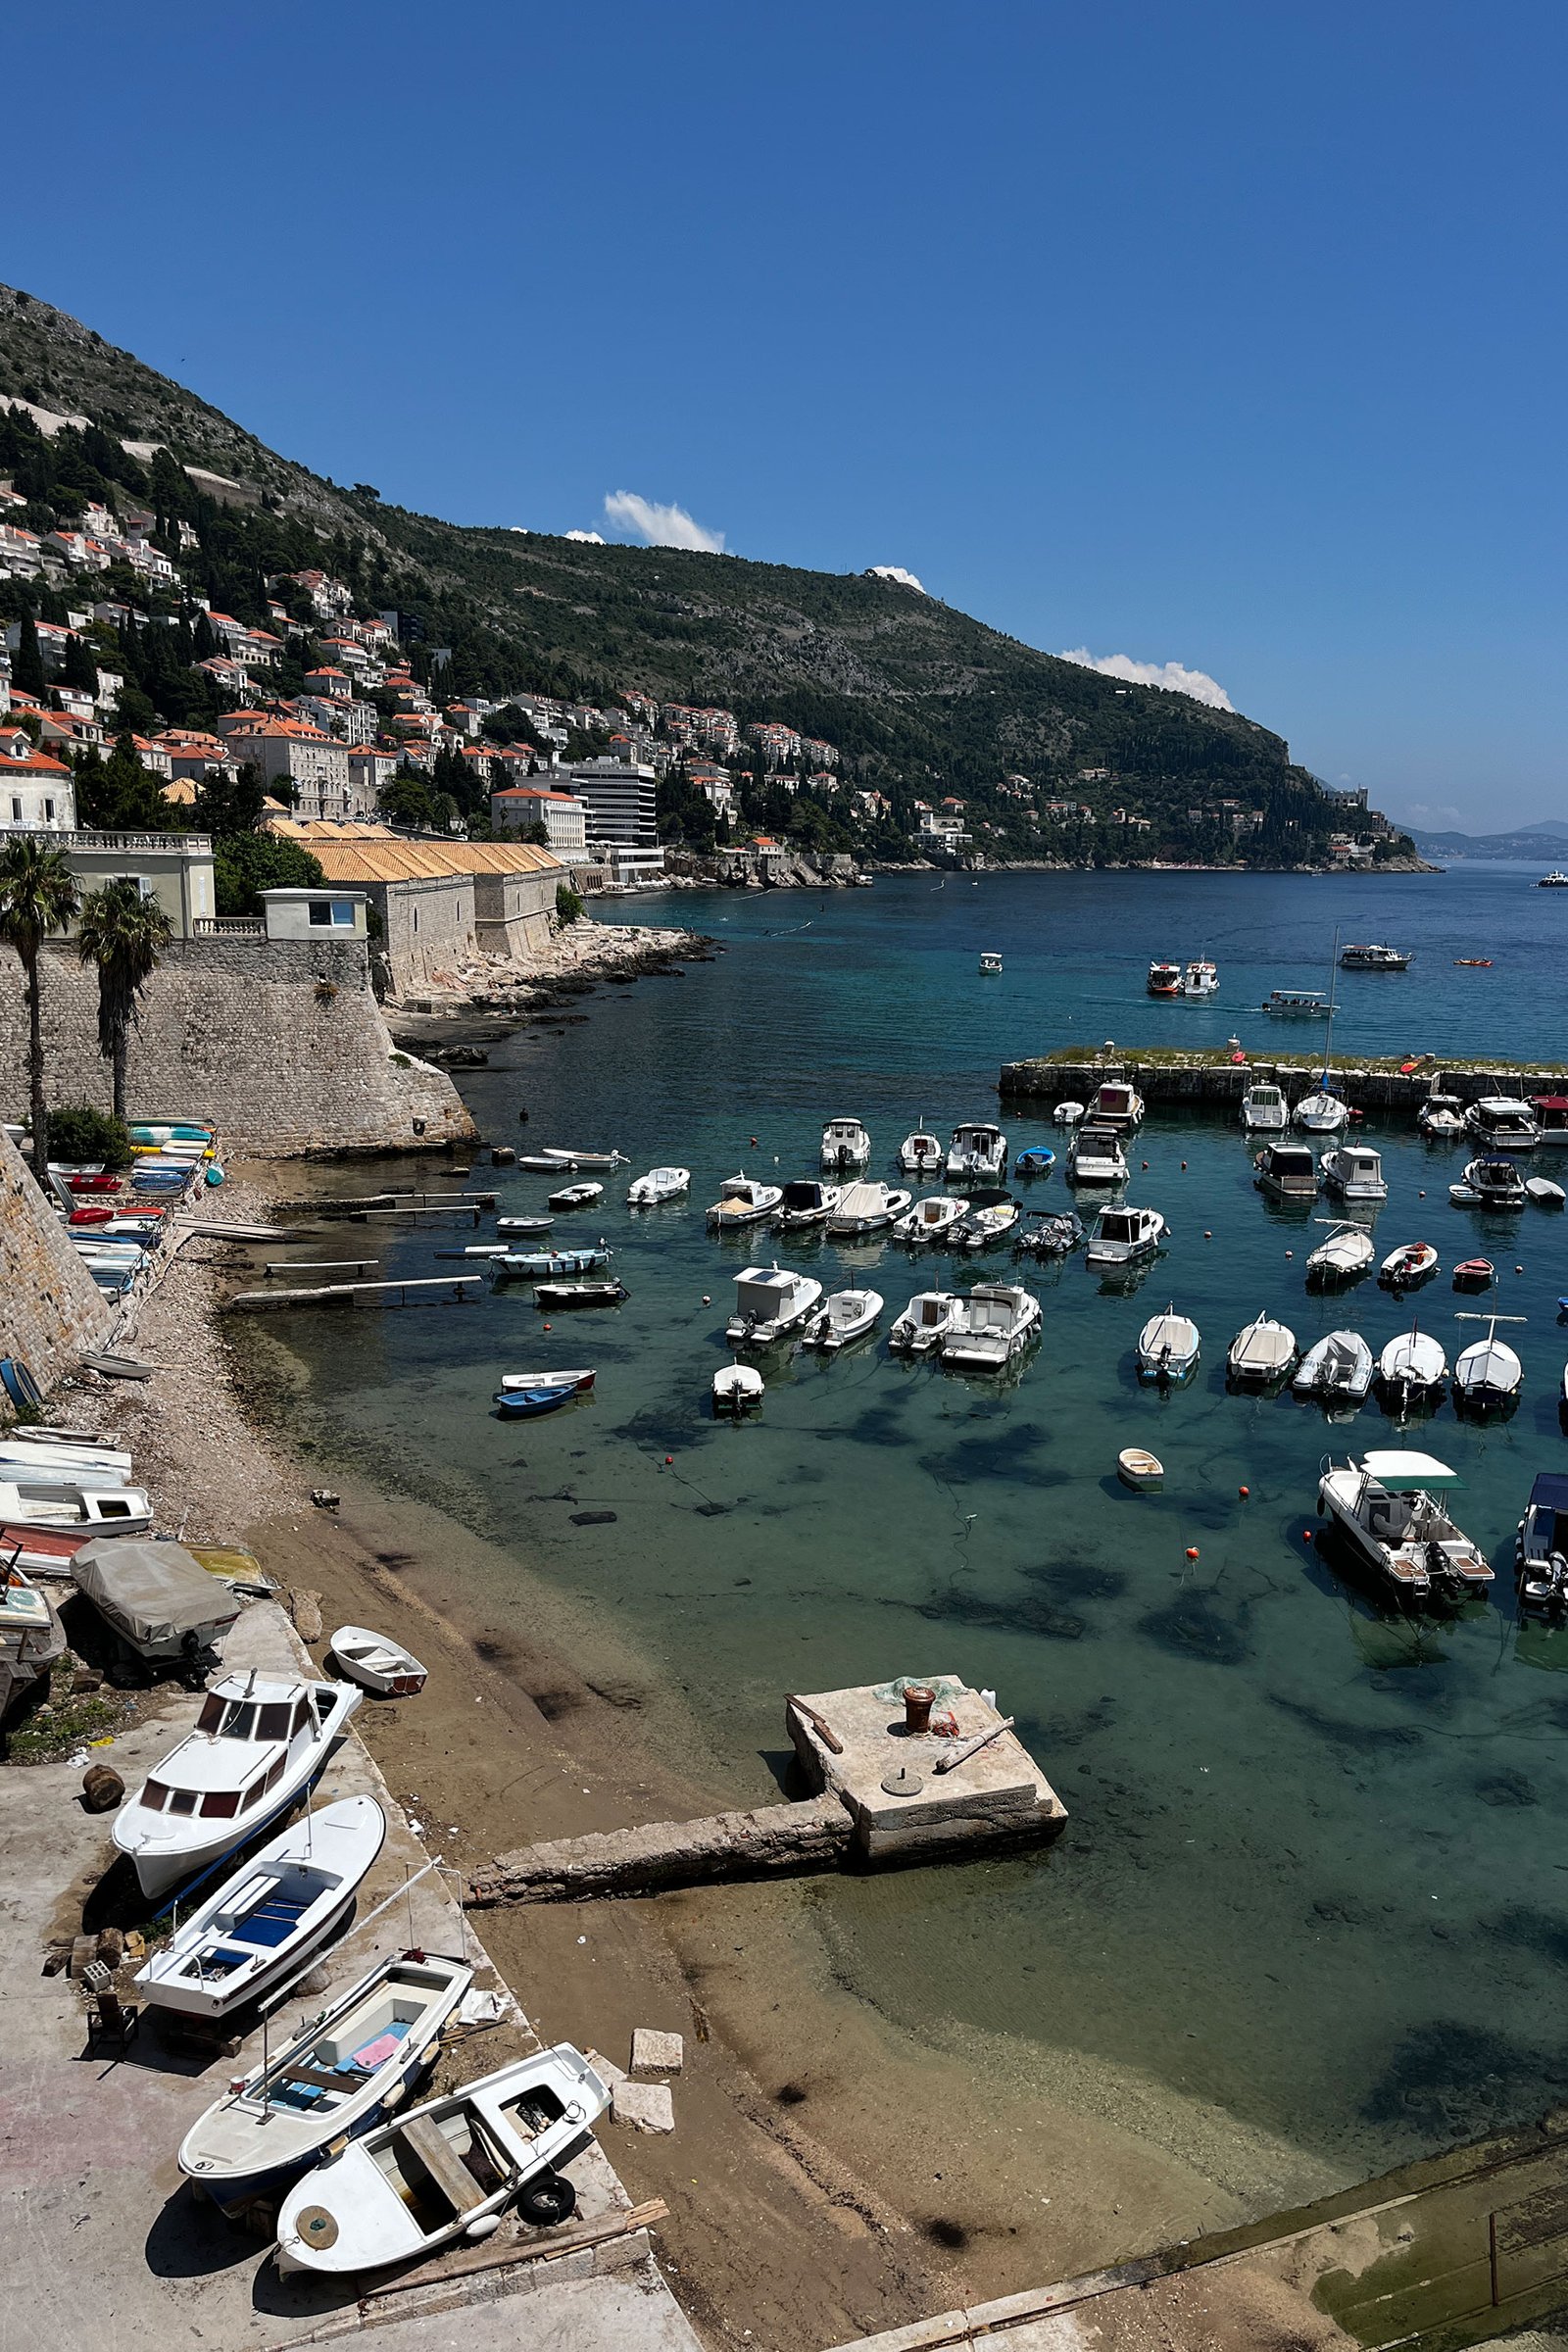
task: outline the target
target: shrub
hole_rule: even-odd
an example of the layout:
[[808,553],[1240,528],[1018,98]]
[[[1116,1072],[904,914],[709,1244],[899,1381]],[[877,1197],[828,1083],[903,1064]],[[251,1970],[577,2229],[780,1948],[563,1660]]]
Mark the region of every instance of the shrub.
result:
[[121,1169],[129,1165],[132,1158],[130,1136],[125,1122],[85,1102],[53,1110],[48,1114],[48,1144],[50,1157],[68,1162],[89,1163],[100,1162],[108,1169]]
[[580,896],[567,884],[564,882],[558,885],[556,896],[556,908],[558,920],[564,926],[572,924],[584,914],[584,904]]

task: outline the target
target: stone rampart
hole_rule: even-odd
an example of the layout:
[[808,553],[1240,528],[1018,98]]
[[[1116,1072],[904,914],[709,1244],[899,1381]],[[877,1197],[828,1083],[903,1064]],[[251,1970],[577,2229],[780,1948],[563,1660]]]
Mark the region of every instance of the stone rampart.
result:
[[[84,1352],[104,1344],[114,1321],[114,1306],[95,1285],[10,1139],[0,1133],[0,1354],[17,1357],[25,1364],[46,1394]],[[0,1396],[0,1419],[10,1418],[10,1404]]]
[[[447,1075],[395,1050],[370,989],[365,942],[282,941],[231,936],[172,942],[145,993],[128,1054],[127,1103],[131,1119],[193,1118],[213,1123],[227,1147],[266,1156],[292,1156],[315,1151],[404,1150],[472,1139],[472,1121]],[[42,958],[42,996],[47,1098],[55,1105],[86,1101],[107,1109],[111,1094],[109,1068],[97,1051],[97,975],[81,967],[74,947],[49,948]],[[10,952],[0,952],[0,1113],[13,1119],[26,1113],[26,1019],[20,965]]]

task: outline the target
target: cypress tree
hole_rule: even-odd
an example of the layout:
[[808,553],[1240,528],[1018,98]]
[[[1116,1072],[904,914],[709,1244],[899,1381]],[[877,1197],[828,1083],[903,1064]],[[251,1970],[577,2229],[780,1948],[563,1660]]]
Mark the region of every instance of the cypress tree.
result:
[[30,608],[24,607],[20,625],[20,642],[13,660],[12,674],[14,685],[41,700],[45,691],[45,675],[35,622]]

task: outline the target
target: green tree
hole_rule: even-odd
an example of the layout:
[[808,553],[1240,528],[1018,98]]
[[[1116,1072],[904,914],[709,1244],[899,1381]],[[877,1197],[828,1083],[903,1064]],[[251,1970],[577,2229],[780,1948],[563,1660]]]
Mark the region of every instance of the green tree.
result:
[[557,886],[556,901],[557,917],[563,926],[568,926],[580,918],[585,911],[582,899],[570,886],[564,882]]
[[227,838],[215,846],[215,895],[219,915],[254,915],[263,911],[258,893],[270,888],[320,888],[326,880],[318,860],[299,844],[266,833],[250,833]]
[[24,608],[20,620],[20,641],[12,662],[12,681],[15,686],[40,699],[45,691],[45,674],[35,622],[30,608]]
[[34,1171],[41,1186],[47,1186],[47,1115],[45,1103],[39,961],[43,944],[52,934],[64,930],[77,910],[80,901],[76,883],[62,853],[45,848],[37,838],[13,837],[0,852],[0,941],[14,950],[23,966],[28,1020],[28,1072]]
[[74,630],[68,638],[65,658],[60,683],[97,694],[97,666],[91,648],[83,637]]
[[193,813],[196,828],[218,839],[253,833],[260,821],[266,793],[262,777],[253,762],[241,764],[236,779],[230,780],[221,770],[206,778],[197,791]]
[[164,801],[159,779],[143,765],[130,732],[121,733],[103,770],[101,823],[111,830],[162,830],[167,826],[170,805]]
[[96,965],[98,977],[98,1035],[100,1055],[111,1064],[114,1116],[125,1118],[126,1057],[130,1026],[139,1022],[138,999],[160,962],[163,950],[172,935],[171,920],[154,899],[144,896],[135,878],[120,877],[89,893],[81,904],[77,947],[82,963]]

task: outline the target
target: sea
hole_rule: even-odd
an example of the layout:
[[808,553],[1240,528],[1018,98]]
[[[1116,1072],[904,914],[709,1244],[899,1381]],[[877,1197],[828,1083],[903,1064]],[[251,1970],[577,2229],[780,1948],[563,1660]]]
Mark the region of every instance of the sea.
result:
[[[912,2035],[1068,2059],[1193,2099],[1347,2180],[1549,2106],[1568,2089],[1568,1635],[1518,1624],[1511,1572],[1515,1528],[1538,1471],[1568,1467],[1560,1416],[1568,1217],[1536,1208],[1499,1219],[1449,1205],[1464,1152],[1369,1114],[1389,1184],[1376,1243],[1436,1242],[1443,1272],[1402,1304],[1368,1280],[1335,1298],[1305,1290],[1314,1212],[1269,1204],[1233,1118],[1153,1112],[1131,1148],[1131,1198],[1165,1213],[1169,1249],[1134,1288],[1102,1287],[1079,1257],[1022,1274],[1044,1302],[1043,1340],[1018,1373],[987,1381],[891,1357],[882,1336],[836,1358],[776,1357],[755,1421],[715,1422],[709,1401],[737,1272],[755,1257],[884,1293],[883,1331],[916,1289],[948,1286],[952,1261],[889,1244],[710,1237],[703,1216],[724,1177],[814,1175],[823,1120],[858,1115],[889,1182],[906,1133],[997,1115],[1000,1064],[1067,1044],[1310,1050],[1317,1032],[1260,1011],[1271,988],[1328,988],[1335,936],[1410,950],[1407,972],[1338,974],[1337,1051],[1484,1058],[1563,1054],[1568,893],[1536,889],[1537,868],[1467,864],[1437,874],[1333,877],[1170,872],[881,875],[869,891],[678,894],[628,901],[615,919],[701,927],[717,958],[599,994],[559,1025],[517,1031],[461,1081],[486,1142],[618,1150],[629,1156],[593,1210],[556,1220],[561,1242],[607,1238],[629,1296],[613,1312],[545,1316],[518,1284],[469,1309],[287,1319],[313,1438],[323,1454],[453,1512],[493,1544],[492,1622],[601,1626],[700,1735],[737,1804],[775,1796],[784,1767],[783,1693],[948,1673],[995,1690],[1072,1814],[1050,1853],[810,1886],[811,1923],[838,1984]],[[1526,1383],[1512,1417],[1469,1424],[1449,1402],[1402,1426],[1372,1401],[1346,1424],[1291,1397],[1227,1394],[1228,1343],[1261,1309],[1310,1341],[1347,1322],[1379,1348],[1416,1314],[1452,1355],[1475,1335],[1449,1270],[1479,1250],[1492,1257]],[[1496,1567],[1494,1592],[1460,1615],[1394,1615],[1313,1543],[1323,1462],[1404,1441],[1436,1453],[1463,1478],[1451,1509]],[[1203,1357],[1193,1383],[1166,1396],[1139,1387],[1132,1352],[1143,1320],[1170,1300],[1198,1319]],[[490,1408],[500,1372],[593,1364],[593,1397],[539,1422],[502,1425]],[[1216,961],[1217,998],[1165,1004],[1144,993],[1151,957]],[[665,1161],[692,1169],[688,1199],[640,1215],[622,1205],[627,1176]],[[421,1232],[382,1242],[383,1274],[438,1272],[432,1251],[470,1237]],[[1115,1476],[1126,1445],[1149,1445],[1166,1466],[1162,1492],[1134,1494]],[[499,1169],[504,1211],[543,1209],[547,1178]],[[1063,1142],[1047,1117],[1007,1109],[1009,1148]],[[1031,1207],[1066,1204],[1061,1169],[1025,1189]],[[958,1283],[1012,1271],[1004,1255],[966,1261]]]

